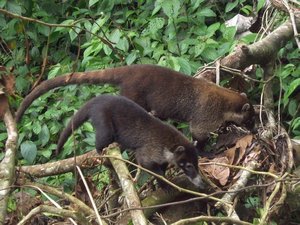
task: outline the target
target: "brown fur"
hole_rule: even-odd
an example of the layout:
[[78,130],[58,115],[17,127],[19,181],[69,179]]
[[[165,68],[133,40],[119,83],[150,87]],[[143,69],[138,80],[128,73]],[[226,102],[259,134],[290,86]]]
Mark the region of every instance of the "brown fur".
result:
[[188,139],[173,127],[148,114],[144,109],[132,101],[124,97],[116,96],[103,95],[91,99],[82,107],[78,111],[61,134],[57,146],[57,153],[59,152],[71,134],[73,130],[77,129],[83,123],[90,119],[95,129],[96,135],[96,151],[101,154],[103,148],[107,147],[111,142],[118,142],[121,146],[122,150],[127,149],[133,150],[138,164],[163,176],[168,164],[173,164],[181,168],[193,183],[198,186],[203,186],[201,178],[199,174],[198,167],[197,151],[193,144],[188,141]]
[[61,76],[43,82],[33,90],[30,94],[26,96],[19,109],[16,116],[17,121],[19,121],[27,107],[38,97],[48,91],[57,87],[73,84],[81,84],[85,83],[92,84],[99,84],[110,83],[119,86],[121,94],[137,103],[149,112],[152,112],[161,119],[165,119],[169,118],[178,121],[182,121],[189,122],[192,135],[198,141],[199,147],[203,146],[207,138],[209,132],[214,131],[225,122],[233,122],[239,125],[243,125],[251,129],[254,125],[254,109],[245,96],[231,90],[220,87],[203,79],[197,79],[166,68],[153,65],[133,65],[96,71],[76,72],[71,75]]

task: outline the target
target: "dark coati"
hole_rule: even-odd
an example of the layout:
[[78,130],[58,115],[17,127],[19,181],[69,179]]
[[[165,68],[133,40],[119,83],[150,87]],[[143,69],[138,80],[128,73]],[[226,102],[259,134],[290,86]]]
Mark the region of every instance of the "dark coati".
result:
[[178,121],[189,122],[190,128],[193,138],[198,141],[198,148],[204,145],[208,136],[209,132],[213,131],[220,127],[224,122],[232,122],[238,125],[242,125],[251,130],[254,125],[254,109],[245,96],[231,90],[218,86],[203,79],[197,79],[163,67],[152,65],[132,65],[96,71],[78,72],[68,75],[57,77],[43,82],[27,95],[19,108],[16,115],[16,120],[19,121],[27,108],[35,99],[51,89],[72,84],[84,84],[82,83],[96,84],[111,83],[120,86],[120,94],[134,101],[145,109],[161,119],[165,119],[169,118]]
[[199,187],[204,187],[198,169],[197,150],[189,140],[173,127],[164,123],[158,119],[150,115],[141,107],[132,101],[124,97],[116,96],[103,95],[91,99],[75,114],[67,126],[63,131],[60,136],[57,147],[57,153],[59,152],[71,134],[73,130],[77,129],[81,124],[90,119],[96,133],[96,151],[101,154],[102,149],[111,143],[116,142],[121,145],[121,149],[128,149],[133,150],[138,164],[160,175],[164,175],[166,169],[169,164],[173,164],[181,168],[190,180]]

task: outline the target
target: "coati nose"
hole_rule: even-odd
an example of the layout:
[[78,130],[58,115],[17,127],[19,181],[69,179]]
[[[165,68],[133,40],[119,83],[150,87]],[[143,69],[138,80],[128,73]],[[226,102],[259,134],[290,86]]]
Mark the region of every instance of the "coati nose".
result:
[[258,129],[255,127],[254,126],[251,130],[251,131],[253,134],[257,134],[258,133]]

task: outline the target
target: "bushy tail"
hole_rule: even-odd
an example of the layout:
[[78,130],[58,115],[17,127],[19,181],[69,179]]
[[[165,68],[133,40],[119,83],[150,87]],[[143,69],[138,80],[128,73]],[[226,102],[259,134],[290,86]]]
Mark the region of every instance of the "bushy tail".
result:
[[72,133],[74,131],[86,121],[89,119],[89,113],[88,106],[87,108],[86,105],[79,109],[78,111],[72,118],[65,129],[64,129],[60,135],[57,146],[56,150],[56,154],[59,154],[63,146],[68,139],[69,137]]
[[16,122],[19,122],[23,115],[26,110],[34,100],[48,91],[53,89],[59,87],[65,86],[73,84],[101,84],[108,83],[118,85],[121,83],[124,76],[133,74],[139,70],[140,66],[126,66],[122,67],[112,68],[101,70],[82,72],[76,72],[69,74],[59,76],[49,80],[43,82],[35,88],[33,90],[30,94],[27,95],[21,104],[16,114]]

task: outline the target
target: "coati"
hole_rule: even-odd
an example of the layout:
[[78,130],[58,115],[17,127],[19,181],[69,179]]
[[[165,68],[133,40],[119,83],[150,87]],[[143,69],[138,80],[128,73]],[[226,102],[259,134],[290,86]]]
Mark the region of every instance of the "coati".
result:
[[121,145],[121,149],[128,149],[133,150],[138,164],[160,175],[164,175],[168,164],[173,164],[181,168],[190,180],[198,187],[204,187],[198,169],[198,163],[197,150],[188,139],[173,127],[148,114],[144,109],[132,101],[124,97],[120,96],[101,95],[90,100],[82,107],[78,111],[73,117],[61,134],[58,142],[56,151],[59,152],[73,131],[86,121],[90,119],[96,133],[96,151],[101,154],[102,149],[111,143],[116,142]]
[[194,139],[197,140],[199,149],[205,145],[209,132],[213,131],[217,129],[226,122],[232,122],[250,129],[254,128],[254,112],[253,107],[248,100],[246,96],[225,88],[216,85],[203,79],[197,79],[169,69],[154,65],[132,65],[95,71],[77,72],[68,75],[56,77],[43,82],[27,95],[19,108],[16,115],[16,120],[19,121],[27,107],[37,98],[46,92],[57,87],[73,84],[81,84],[85,83],[94,84],[99,84],[110,83],[120,87],[120,94],[132,100],[141,106],[149,112],[153,112],[155,116],[161,119],[172,119],[176,121],[188,122],[190,126],[190,130]]

